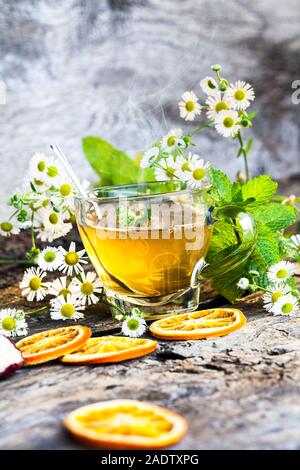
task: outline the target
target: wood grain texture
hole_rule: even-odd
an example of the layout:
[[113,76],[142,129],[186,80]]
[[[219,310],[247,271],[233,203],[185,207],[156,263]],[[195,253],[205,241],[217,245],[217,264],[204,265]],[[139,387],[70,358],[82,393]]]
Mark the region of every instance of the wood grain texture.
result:
[[[0,42],[1,50],[0,77],[7,85],[7,104],[1,107],[1,138],[0,173],[5,175],[0,188],[0,205],[4,206],[8,192],[19,185],[31,154],[35,151],[48,150],[51,142],[63,145],[80,177],[93,175],[82,157],[81,138],[86,135],[100,135],[127,151],[133,156],[148,146],[171,127],[184,125],[178,116],[177,101],[184,90],[193,89],[199,93],[199,79],[208,74],[211,63],[223,63],[229,80],[237,78],[249,80],[255,87],[259,112],[254,131],[256,139],[250,161],[252,174],[266,171],[279,178],[288,174],[299,174],[300,163],[299,142],[300,105],[291,104],[291,82],[300,78],[300,67],[298,58],[300,13],[298,0],[288,0],[274,4],[273,0],[219,0],[213,2],[209,0],[86,0],[2,0],[0,4]],[[236,146],[212,132],[206,132],[198,139],[200,155],[212,161],[233,175],[242,167],[242,162],[235,159]]]
[[[189,432],[176,449],[300,449],[299,421],[300,415],[299,383],[300,377],[300,318],[287,318],[270,316],[262,309],[260,295],[252,294],[236,305],[247,315],[248,323],[244,328],[225,337],[206,340],[179,342],[159,341],[159,350],[146,357],[113,365],[81,366],[65,365],[55,362],[33,367],[22,368],[15,374],[0,383],[0,449],[83,449],[63,430],[62,420],[69,412],[77,407],[97,401],[119,398],[130,398],[148,401],[167,407],[180,413],[189,421]],[[31,309],[32,305],[21,299],[17,284],[21,277],[21,269],[0,268],[0,290],[1,306],[8,305]],[[113,322],[108,311],[100,306],[88,310],[82,323],[91,326],[95,335],[114,334],[120,331],[119,325]],[[66,323],[50,321],[47,312],[28,319],[32,333]],[[25,245],[25,238],[19,237],[6,241],[7,251],[19,250],[18,243]],[[215,297],[207,286],[204,290],[211,300]]]

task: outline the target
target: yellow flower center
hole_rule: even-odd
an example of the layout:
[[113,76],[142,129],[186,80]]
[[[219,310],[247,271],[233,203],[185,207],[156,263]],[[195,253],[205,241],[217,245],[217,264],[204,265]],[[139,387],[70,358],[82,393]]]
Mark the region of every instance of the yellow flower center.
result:
[[283,294],[282,292],[274,292],[271,299],[272,299],[272,303],[274,303],[280,298],[284,295]]
[[172,178],[173,178],[175,171],[175,169],[171,167],[167,167],[165,170],[167,177]]
[[7,317],[2,320],[2,328],[6,330],[11,331],[16,327],[16,323],[15,319],[11,318],[12,317]]
[[220,101],[216,103],[215,107],[215,111],[218,113],[223,110],[227,110],[229,109],[227,103],[224,101]]
[[36,291],[40,288],[42,283],[41,279],[38,276],[34,276],[29,282],[29,286],[31,290]]
[[81,290],[82,294],[86,295],[87,296],[92,295],[94,291],[94,287],[93,283],[89,282],[83,282],[81,286]]
[[234,98],[238,101],[241,101],[245,99],[246,94],[244,90],[240,89],[236,90],[234,94]]
[[47,169],[47,175],[52,178],[56,177],[58,175],[58,171],[57,167],[53,166],[49,166]]
[[184,162],[186,163],[183,163],[182,168],[181,166],[182,171],[190,171],[190,169],[188,165],[188,162]]
[[193,177],[195,180],[199,180],[203,179],[206,173],[204,169],[200,168],[199,168],[193,171]]
[[169,136],[168,140],[167,141],[167,145],[171,147],[172,146],[175,144],[176,140],[175,136]]
[[283,314],[289,314],[293,311],[293,307],[294,308],[292,303],[286,303],[282,306],[281,310]]
[[74,315],[75,311],[75,309],[74,305],[67,303],[61,307],[61,312],[62,316],[67,317],[65,318],[70,318]]
[[44,208],[48,206],[49,202],[48,198],[47,200],[46,198],[42,203],[42,205]]
[[49,215],[49,221],[51,224],[56,225],[59,221],[59,215],[58,217],[57,213],[53,212]]
[[60,190],[61,195],[65,197],[70,195],[72,190],[72,188],[70,184],[68,183],[64,183],[66,184],[61,185]]
[[36,178],[35,177],[33,181],[36,186],[42,186],[44,184],[43,181],[39,180]]
[[132,318],[128,320],[127,323],[128,328],[133,331],[137,330],[139,326],[139,322],[136,318]]
[[0,226],[2,231],[7,232],[7,233],[11,231],[13,229],[13,225],[9,222],[2,222]]
[[56,252],[48,251],[50,252],[46,252],[44,256],[44,260],[47,262],[51,263],[52,262],[56,259]]
[[195,107],[195,103],[192,101],[190,100],[185,103],[185,107],[188,112],[192,112],[193,111]]
[[73,251],[69,252],[64,256],[64,259],[67,265],[73,266],[77,264],[79,260],[79,257],[77,253]]
[[233,127],[234,123],[234,119],[232,117],[228,116],[224,118],[223,123],[224,127],[229,128]]
[[283,279],[287,277],[288,276],[288,272],[287,270],[283,268],[284,269],[280,269],[276,274],[276,277],[279,279]]
[[39,161],[37,165],[38,170],[41,172],[45,171],[46,167],[46,165],[45,161]]

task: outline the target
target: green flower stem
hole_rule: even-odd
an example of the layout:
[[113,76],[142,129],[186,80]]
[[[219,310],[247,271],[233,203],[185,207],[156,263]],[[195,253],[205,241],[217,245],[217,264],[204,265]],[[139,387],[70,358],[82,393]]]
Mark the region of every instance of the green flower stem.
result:
[[113,308],[120,312],[124,317],[126,314],[126,312],[116,305],[107,301],[100,299],[100,303],[101,303],[108,306]]
[[0,265],[20,265],[31,266],[34,264],[33,262],[29,260],[15,259],[4,259],[0,258]]
[[188,137],[192,137],[202,130],[203,129],[207,128],[212,127],[212,121],[208,121],[204,123],[195,128],[192,132],[188,134]]
[[34,212],[32,212],[31,221],[31,235],[32,249],[35,249],[36,248],[35,239],[34,221]]
[[244,159],[245,173],[247,182],[249,179],[249,170],[247,156],[247,152],[244,146],[244,143],[242,135],[240,131],[238,131],[237,136],[238,139],[240,144],[240,149],[242,153]]
[[49,309],[49,305],[47,305],[42,307],[41,307],[33,310],[29,312],[25,312],[25,315],[30,315],[38,313],[47,309]]

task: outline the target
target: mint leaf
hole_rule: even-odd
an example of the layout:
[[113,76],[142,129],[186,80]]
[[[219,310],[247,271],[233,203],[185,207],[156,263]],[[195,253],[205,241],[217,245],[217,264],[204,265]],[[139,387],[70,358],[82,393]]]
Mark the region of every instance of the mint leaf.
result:
[[212,188],[210,193],[213,198],[220,204],[229,203],[231,200],[231,193],[232,183],[228,176],[221,171],[211,167],[210,172],[210,176],[212,184]]
[[221,219],[214,224],[213,234],[210,245],[208,253],[206,258],[208,263],[213,263],[215,257],[217,253],[218,253],[226,248],[236,244],[237,243],[237,239],[235,231],[232,222],[228,221],[224,219]]
[[91,166],[101,179],[101,185],[114,185],[134,183],[140,181],[150,181],[154,179],[153,170],[149,169],[140,169],[132,159],[124,152],[114,147],[114,146],[102,139],[97,137],[85,137],[82,142],[83,144],[83,150]]
[[264,204],[270,201],[273,195],[276,193],[278,185],[275,181],[273,181],[269,175],[263,175],[254,178],[250,180],[242,186],[242,195],[244,201],[251,198],[255,198],[255,202],[249,204],[248,208],[254,207],[259,204]]
[[296,220],[296,212],[294,207],[280,204],[276,203],[270,203],[263,206],[257,208],[252,212],[257,222],[265,225],[274,232],[282,230],[294,224]]
[[257,262],[261,269],[267,269],[269,266],[278,262],[281,260],[279,249],[279,236],[266,226],[260,226],[255,250],[251,258]]

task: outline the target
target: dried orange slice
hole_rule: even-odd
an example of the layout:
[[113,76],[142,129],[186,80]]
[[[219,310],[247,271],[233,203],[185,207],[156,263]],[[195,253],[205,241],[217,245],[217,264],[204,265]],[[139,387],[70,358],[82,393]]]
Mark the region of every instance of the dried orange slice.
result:
[[150,353],[155,350],[157,346],[157,342],[149,339],[138,339],[125,337],[109,336],[102,336],[104,337],[91,338],[79,349],[72,353],[66,355],[61,358],[61,361],[65,363],[78,363],[82,364],[86,363],[90,364],[97,363],[102,363],[117,362],[142,356]]
[[225,335],[242,327],[246,322],[246,318],[243,313],[239,310],[231,308],[218,308],[214,309],[204,310],[190,313],[175,315],[156,321],[150,325],[150,332],[157,338],[169,340],[182,340],[199,339]]
[[44,331],[25,338],[16,343],[16,347],[20,350],[24,359],[26,365],[32,365],[47,362],[56,359],[81,347],[91,336],[91,330],[87,327],[79,325],[75,325],[73,326],[65,327]]
[[184,418],[179,415],[164,408],[147,403],[134,400],[123,400],[122,399],[96,403],[76,409],[68,415],[64,422],[66,427],[74,436],[87,444],[106,449],[157,449],[166,447],[172,445],[180,440],[187,431],[187,424]]

